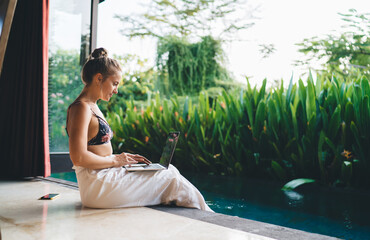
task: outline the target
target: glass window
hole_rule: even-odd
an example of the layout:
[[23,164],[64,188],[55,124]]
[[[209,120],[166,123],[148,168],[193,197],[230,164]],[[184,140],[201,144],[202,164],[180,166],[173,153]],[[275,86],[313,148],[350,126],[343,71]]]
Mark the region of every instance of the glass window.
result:
[[66,122],[66,113],[69,105],[78,95],[83,88],[80,75],[81,68],[89,54],[91,30],[91,0],[50,0],[49,25],[49,120],[50,152],[68,152],[68,138],[65,130]]

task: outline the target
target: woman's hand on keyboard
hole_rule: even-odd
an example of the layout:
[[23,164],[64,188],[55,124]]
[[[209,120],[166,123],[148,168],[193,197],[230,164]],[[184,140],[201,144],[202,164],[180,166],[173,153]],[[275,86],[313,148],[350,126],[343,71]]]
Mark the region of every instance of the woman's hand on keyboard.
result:
[[148,165],[151,164],[151,161],[150,161],[146,158],[138,154],[125,153],[127,154],[125,155],[132,159],[138,162],[142,162]]
[[131,166],[131,164],[135,164],[139,162],[137,161],[126,153],[122,152],[124,153],[113,155],[112,155],[113,157],[114,167],[121,167],[127,165]]

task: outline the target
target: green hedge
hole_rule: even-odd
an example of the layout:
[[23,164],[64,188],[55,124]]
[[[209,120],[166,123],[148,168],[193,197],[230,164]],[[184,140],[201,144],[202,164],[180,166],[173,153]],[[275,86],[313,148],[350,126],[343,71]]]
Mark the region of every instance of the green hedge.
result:
[[260,89],[252,88],[249,83],[246,89],[239,92],[224,92],[219,97],[210,98],[205,91],[199,94],[199,101],[195,104],[188,98],[181,102],[176,96],[169,100],[163,99],[157,94],[148,107],[142,109],[128,100],[125,112],[121,109],[108,113],[108,120],[115,132],[113,143],[115,151],[137,152],[153,160],[159,158],[167,133],[172,130],[179,130],[182,134],[175,155],[174,163],[179,169],[205,172],[210,174],[233,175],[273,179],[285,181],[297,178],[310,178],[318,180],[327,185],[370,186],[370,149],[369,145],[370,129],[370,109],[369,102],[370,88],[368,80],[364,77],[347,81],[338,78],[324,79],[318,76],[316,84],[310,74],[306,86],[301,79],[296,85],[291,80],[288,89],[283,88],[283,81],[278,88],[266,92],[266,79]]

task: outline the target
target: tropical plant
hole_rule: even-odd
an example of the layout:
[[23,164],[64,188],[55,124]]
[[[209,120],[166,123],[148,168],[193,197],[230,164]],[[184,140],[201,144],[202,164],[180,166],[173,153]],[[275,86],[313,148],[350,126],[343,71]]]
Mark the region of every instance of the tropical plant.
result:
[[133,101],[126,102],[126,111],[110,112],[107,119],[116,131],[116,136],[113,140],[114,151],[122,151],[137,152],[153,159],[158,159],[167,134],[170,130],[179,130],[182,134],[175,155],[175,164],[179,169],[206,172],[212,174],[241,175],[249,177],[276,179],[286,181],[298,178],[310,178],[327,185],[370,186],[369,174],[370,170],[369,130],[370,110],[369,102],[370,86],[366,77],[346,81],[342,78],[333,77],[329,79],[318,76],[316,84],[310,74],[306,87],[301,79],[296,85],[291,80],[288,89],[284,89],[282,81],[280,87],[266,92],[266,79],[260,89],[252,88],[248,82],[247,89],[236,92],[224,92],[215,98],[209,98],[206,92],[200,92],[198,104],[193,104],[190,98],[186,98],[180,106],[179,98],[174,97],[169,100],[161,99],[158,94],[145,109],[134,105]]

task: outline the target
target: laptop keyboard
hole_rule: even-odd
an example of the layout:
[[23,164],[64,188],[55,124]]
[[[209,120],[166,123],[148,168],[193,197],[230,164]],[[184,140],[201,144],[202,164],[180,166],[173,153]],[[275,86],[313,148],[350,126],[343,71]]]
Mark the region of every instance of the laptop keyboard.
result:
[[152,165],[147,165],[143,167],[146,169],[159,169],[164,168],[160,165],[158,164],[150,164]]

